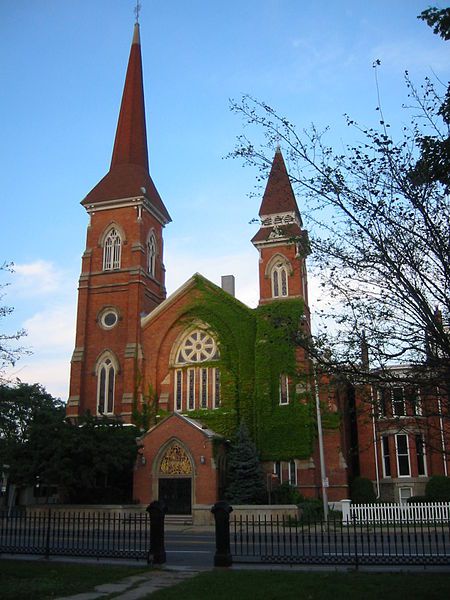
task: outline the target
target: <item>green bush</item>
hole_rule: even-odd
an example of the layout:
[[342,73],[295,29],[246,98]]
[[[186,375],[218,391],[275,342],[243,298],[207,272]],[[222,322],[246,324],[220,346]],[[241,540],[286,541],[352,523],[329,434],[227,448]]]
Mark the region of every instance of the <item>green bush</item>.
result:
[[352,502],[357,504],[361,504],[376,503],[376,497],[373,486],[372,481],[366,478],[362,477],[357,477],[352,481],[350,488],[350,494]]
[[287,481],[274,489],[271,494],[272,504],[299,504],[303,499],[297,488],[291,485]]
[[407,504],[417,504],[429,502],[429,499],[425,496],[411,496],[411,497],[407,499]]
[[450,478],[445,476],[437,475],[431,477],[427,483],[425,493],[426,496],[429,501],[438,502],[450,502]]
[[299,507],[301,510],[301,523],[310,523],[323,520],[323,503],[321,499],[306,499],[299,503]]

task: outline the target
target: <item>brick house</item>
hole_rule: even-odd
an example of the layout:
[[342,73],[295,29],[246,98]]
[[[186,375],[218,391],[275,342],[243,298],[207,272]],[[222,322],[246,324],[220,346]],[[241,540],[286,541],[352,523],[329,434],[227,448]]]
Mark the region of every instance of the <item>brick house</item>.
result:
[[390,382],[369,387],[361,386],[355,393],[356,430],[358,453],[358,474],[373,481],[376,494],[381,501],[405,503],[410,496],[424,496],[427,481],[431,475],[448,475],[450,467],[449,445],[450,435],[448,416],[447,393],[440,386],[419,384],[415,382],[412,371],[404,366],[391,366]]

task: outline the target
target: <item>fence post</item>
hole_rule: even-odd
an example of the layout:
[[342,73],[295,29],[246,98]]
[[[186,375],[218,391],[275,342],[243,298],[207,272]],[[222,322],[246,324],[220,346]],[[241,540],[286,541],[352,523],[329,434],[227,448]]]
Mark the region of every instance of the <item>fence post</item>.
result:
[[45,558],[48,559],[50,554],[50,538],[51,520],[51,516],[52,516],[50,507],[48,507],[47,514],[47,524],[46,531],[45,552]]
[[161,501],[157,500],[152,502],[146,509],[150,516],[150,548],[148,556],[148,563],[153,562],[153,564],[162,564],[166,562],[166,554],[164,544],[164,520],[166,509],[165,504]]
[[215,522],[216,551],[214,558],[214,566],[224,567],[228,567],[232,565],[232,557],[230,547],[230,513],[234,510],[226,501],[219,501],[210,509],[214,516]]
[[345,525],[351,522],[350,511],[351,500],[349,499],[343,499],[342,501],[341,499],[342,513],[342,521]]

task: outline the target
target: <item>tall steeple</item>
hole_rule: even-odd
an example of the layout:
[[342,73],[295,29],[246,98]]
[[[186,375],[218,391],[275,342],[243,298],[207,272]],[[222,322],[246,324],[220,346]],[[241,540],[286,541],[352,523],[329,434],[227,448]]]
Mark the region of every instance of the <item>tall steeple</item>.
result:
[[135,23],[134,30],[109,172],[89,193],[81,202],[90,216],[79,284],[76,344],[72,359],[70,393],[67,415],[78,418],[88,410],[94,415],[107,414],[117,416],[127,422],[131,420],[136,384],[143,370],[141,317],[148,314],[166,298],[165,269],[163,259],[163,228],[171,219],[150,176],[148,157],[139,24]]
[[165,224],[172,220],[149,174],[149,166],[146,127],[141,49],[139,23],[135,22],[134,30],[115,138],[110,168],[108,173],[89,193],[81,203],[86,207],[95,204],[120,199],[126,199],[134,197],[145,197],[161,222]]

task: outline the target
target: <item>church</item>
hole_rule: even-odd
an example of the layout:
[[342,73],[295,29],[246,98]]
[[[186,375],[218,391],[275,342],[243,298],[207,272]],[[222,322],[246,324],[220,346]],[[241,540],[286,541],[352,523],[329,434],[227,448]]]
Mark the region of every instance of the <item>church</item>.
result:
[[[262,225],[251,241],[259,254],[254,267],[259,269],[259,306],[252,310],[234,297],[234,277],[224,276],[222,290],[197,272],[170,296],[166,297],[163,230],[172,220],[149,173],[139,25],[135,25],[109,173],[80,202],[90,216],[79,284],[76,341],[71,363],[70,395],[67,407],[67,417],[75,418],[89,411],[94,415],[107,415],[131,423],[151,413],[157,419],[140,441],[141,446],[134,477],[134,500],[147,505],[152,499],[165,498],[171,512],[190,513],[195,505],[211,505],[223,496],[226,449],[241,420],[245,421],[267,471],[267,481],[290,482],[304,495],[316,497],[321,485],[308,359],[293,341],[298,330],[309,331],[310,323],[306,261],[308,240],[280,149],[275,154],[259,212]],[[330,499],[347,497],[347,478],[337,401],[333,390],[323,390],[324,424]]]
[[[134,473],[133,501],[143,506],[158,498],[165,501],[171,514],[192,514],[199,507],[206,507],[223,498],[226,475],[226,450],[241,421],[245,423],[258,450],[265,471],[267,488],[287,481],[306,497],[320,497],[323,484],[332,502],[348,497],[349,455],[355,436],[347,418],[349,391],[321,377],[318,382],[310,360],[298,343],[299,336],[310,335],[307,269],[308,239],[280,148],[276,150],[259,208],[260,228],[251,241],[256,249],[255,266],[259,271],[259,305],[252,310],[234,297],[234,277],[223,276],[221,289],[197,272],[167,298],[165,286],[164,247],[163,231],[172,219],[149,173],[149,169],[139,24],[135,25],[109,173],[80,202],[90,216],[79,284],[75,350],[72,356],[67,416],[74,419],[86,413],[120,419],[124,422],[145,425]],[[315,405],[318,394],[320,401],[327,479],[321,477]]]

